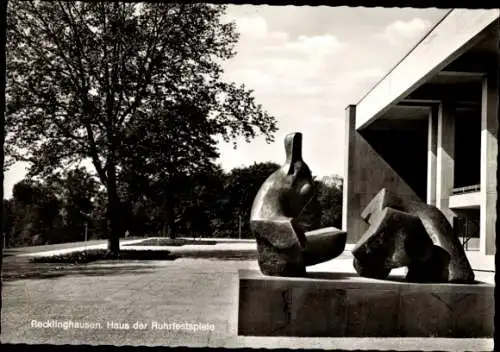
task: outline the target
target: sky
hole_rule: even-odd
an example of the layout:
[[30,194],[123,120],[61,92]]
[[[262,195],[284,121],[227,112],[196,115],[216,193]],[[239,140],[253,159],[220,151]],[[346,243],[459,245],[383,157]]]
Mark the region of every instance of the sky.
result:
[[[448,11],[443,9],[382,8],[306,6],[229,5],[224,20],[235,21],[240,38],[236,47],[237,55],[232,59],[224,63],[225,79],[239,84],[243,83],[254,92],[256,103],[261,104],[266,111],[277,119],[278,130],[275,135],[275,143],[267,144],[263,137],[258,137],[249,143],[240,140],[236,150],[232,144],[220,143],[219,148],[221,156],[218,162],[227,170],[259,162],[272,161],[281,164],[285,159],[283,141],[286,134],[300,131],[303,135],[303,158],[315,176],[344,175],[344,133],[345,109],[348,105],[357,103]],[[4,174],[4,198],[11,198],[13,185],[24,178],[26,164],[18,163]]]

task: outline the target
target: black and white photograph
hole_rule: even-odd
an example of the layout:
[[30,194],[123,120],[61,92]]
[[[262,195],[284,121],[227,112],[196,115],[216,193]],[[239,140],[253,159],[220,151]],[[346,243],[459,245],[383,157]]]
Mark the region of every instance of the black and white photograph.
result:
[[304,6],[215,3],[9,0],[5,6],[5,126],[3,168],[1,331],[1,344],[83,345],[293,349],[490,351],[494,349],[495,267],[498,198],[498,159],[500,27],[500,9],[333,6]]

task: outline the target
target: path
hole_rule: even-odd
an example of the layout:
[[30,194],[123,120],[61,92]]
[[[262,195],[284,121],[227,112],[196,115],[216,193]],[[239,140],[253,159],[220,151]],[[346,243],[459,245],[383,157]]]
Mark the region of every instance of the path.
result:
[[[39,278],[12,280],[3,283],[2,326],[1,343],[103,344],[128,345],[206,346],[234,348],[238,347],[354,349],[433,350],[492,350],[493,339],[449,339],[393,338],[311,338],[249,337],[237,336],[238,269],[258,269],[256,261],[233,261],[181,258],[169,261],[155,261],[97,262],[79,266],[62,267],[56,274]],[[152,321],[172,323],[194,322],[214,324],[214,331],[204,332],[157,330],[151,329]],[[101,329],[75,329],[39,328],[31,327],[31,320],[42,321],[52,320],[63,321],[95,322],[101,324]],[[352,259],[349,252],[345,252],[340,258],[309,268],[316,271],[352,271]],[[113,330],[106,326],[108,322],[129,323],[131,330]],[[147,323],[149,328],[142,330],[131,329],[136,321]],[[242,248],[250,244],[241,242]]]

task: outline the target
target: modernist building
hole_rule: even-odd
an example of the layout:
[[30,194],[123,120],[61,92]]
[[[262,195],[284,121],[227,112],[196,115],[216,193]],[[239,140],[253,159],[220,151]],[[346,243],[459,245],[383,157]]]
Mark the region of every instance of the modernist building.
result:
[[495,232],[497,189],[497,141],[499,92],[497,80],[499,60],[499,10],[468,10],[454,9],[447,13],[405,57],[355,105],[347,106],[345,174],[344,191],[343,229],[348,231],[348,242],[355,243],[369,226],[360,217],[360,213],[376,193],[383,187],[412,199],[422,200],[441,209],[460,237],[468,239],[470,245],[485,255],[493,255],[495,251]]

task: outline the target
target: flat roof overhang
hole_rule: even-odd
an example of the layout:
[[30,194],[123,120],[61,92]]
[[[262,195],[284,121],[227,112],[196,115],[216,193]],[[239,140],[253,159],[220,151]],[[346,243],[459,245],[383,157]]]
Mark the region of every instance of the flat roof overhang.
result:
[[[381,81],[379,81],[371,91],[366,94],[356,106],[356,129],[362,129],[383,115],[420,87],[429,81],[450,64],[482,40],[488,33],[484,31],[500,17],[500,9],[480,10],[452,9]],[[423,101],[417,101],[417,105],[428,105]],[[453,73],[440,73],[451,77]]]

